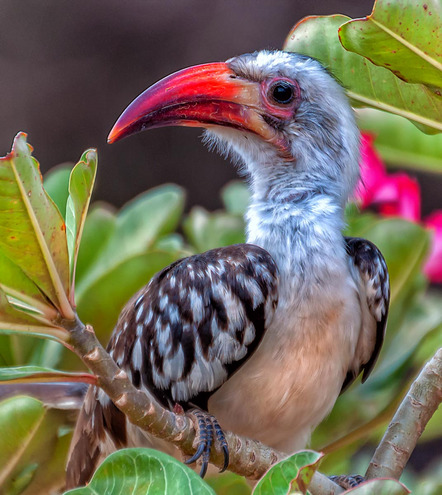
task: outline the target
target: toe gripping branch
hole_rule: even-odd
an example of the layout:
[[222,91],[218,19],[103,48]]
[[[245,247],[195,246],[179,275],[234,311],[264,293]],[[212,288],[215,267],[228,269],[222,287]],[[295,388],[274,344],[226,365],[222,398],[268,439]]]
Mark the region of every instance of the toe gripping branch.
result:
[[195,423],[197,431],[198,445],[196,452],[191,458],[186,460],[184,464],[191,464],[201,458],[202,460],[200,475],[203,479],[206,473],[209,461],[211,448],[213,443],[214,435],[223,450],[224,458],[224,463],[220,472],[224,472],[227,468],[229,464],[229,452],[225,436],[216,418],[209,414],[198,409],[193,409],[188,412],[188,415],[196,420]]
[[336,475],[334,476],[329,476],[329,479],[337,484],[346,490],[353,488],[366,481],[364,477],[360,475]]

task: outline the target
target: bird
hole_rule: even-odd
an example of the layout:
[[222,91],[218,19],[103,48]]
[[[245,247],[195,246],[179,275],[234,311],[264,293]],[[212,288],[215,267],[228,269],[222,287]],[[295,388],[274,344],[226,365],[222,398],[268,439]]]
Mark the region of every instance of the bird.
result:
[[[166,408],[180,407],[186,412],[194,411],[204,435],[192,462],[201,456],[203,476],[206,470],[212,438],[222,443],[228,465],[228,449],[222,432],[227,430],[259,441],[283,452],[292,453],[306,446],[315,427],[330,413],[340,393],[360,375],[365,382],[379,355],[385,333],[390,293],[387,264],[378,248],[366,239],[344,237],[344,209],[359,178],[359,133],[353,111],[341,85],[317,60],[300,54],[276,50],[263,50],[216,62],[198,65],[175,72],[149,87],[125,109],[108,135],[109,144],[143,130],[174,125],[204,128],[203,141],[231,159],[248,184],[251,197],[246,216],[246,243],[209,250],[177,261],[156,274],[147,285],[131,298],[119,316],[107,349],[137,388],[148,391]],[[100,459],[111,452],[125,446],[153,445],[169,453],[171,446],[131,425],[101,389],[91,385],[86,396],[73,437],[67,469],[67,487],[87,483]]]

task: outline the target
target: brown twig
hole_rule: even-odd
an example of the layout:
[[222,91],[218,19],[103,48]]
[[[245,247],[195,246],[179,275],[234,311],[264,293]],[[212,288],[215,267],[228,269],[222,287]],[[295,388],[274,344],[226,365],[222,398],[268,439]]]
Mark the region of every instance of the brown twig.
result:
[[371,461],[366,474],[367,478],[389,477],[399,479],[412,452],[427,423],[437,409],[442,399],[442,347],[425,366],[412,385],[409,391],[398,408]]

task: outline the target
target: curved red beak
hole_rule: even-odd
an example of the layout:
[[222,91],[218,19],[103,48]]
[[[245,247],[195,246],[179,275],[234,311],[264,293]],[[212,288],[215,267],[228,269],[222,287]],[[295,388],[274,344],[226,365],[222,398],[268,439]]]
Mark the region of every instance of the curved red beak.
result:
[[267,124],[263,117],[265,110],[262,100],[260,83],[240,78],[232,71],[226,63],[210,63],[184,69],[164,78],[146,90],[126,108],[113,127],[108,137],[108,142],[112,143],[129,135],[151,128],[178,125],[202,127],[227,126],[256,134],[277,146],[281,154],[287,157],[288,152],[287,145],[274,128]]

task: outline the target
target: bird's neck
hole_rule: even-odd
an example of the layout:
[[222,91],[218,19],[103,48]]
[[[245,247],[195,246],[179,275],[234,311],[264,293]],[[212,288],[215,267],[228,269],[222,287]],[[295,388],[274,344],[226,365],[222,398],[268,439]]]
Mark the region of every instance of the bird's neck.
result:
[[344,226],[343,212],[344,202],[338,191],[327,181],[322,182],[318,177],[302,177],[301,173],[299,177],[275,183],[267,190],[252,184],[252,200],[246,215],[247,231],[247,242],[258,245],[270,253],[279,267],[281,273],[291,277],[309,273],[314,277],[332,269],[338,269],[345,257],[342,230]]

